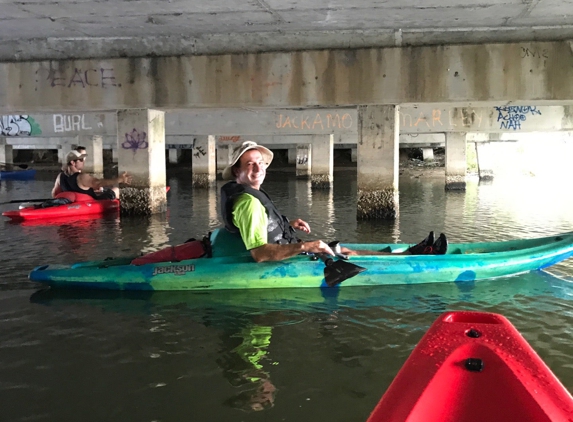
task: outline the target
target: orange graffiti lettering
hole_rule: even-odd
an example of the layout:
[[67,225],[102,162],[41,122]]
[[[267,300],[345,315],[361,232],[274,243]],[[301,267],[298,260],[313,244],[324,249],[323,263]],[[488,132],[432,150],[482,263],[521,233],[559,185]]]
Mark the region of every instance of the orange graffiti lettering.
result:
[[[336,127],[340,128],[341,127],[340,118],[338,114],[336,114],[334,119],[333,119],[331,114],[327,114],[327,126],[328,128],[332,127]],[[332,120],[332,124],[331,122]],[[337,122],[338,120],[338,124]]]
[[238,142],[241,138],[241,136],[220,136],[219,139],[221,141],[227,141]]
[[443,126],[443,124],[441,121],[441,110],[437,109],[434,109],[432,112],[432,125],[435,126],[435,124],[436,120],[439,124]]
[[310,128],[310,124],[309,126],[307,119],[308,121],[308,117],[304,117],[302,118],[301,119],[301,129],[304,129],[305,123],[308,128],[309,130]]
[[282,128],[284,128],[288,125],[290,127],[292,127],[290,119],[287,115],[284,123],[282,126]]
[[425,122],[429,129],[431,127],[427,121],[426,117],[424,116],[423,112],[420,112],[418,119],[414,125],[416,128],[420,122]]
[[[352,127],[353,122],[352,117],[350,114],[347,113],[343,115],[342,120],[342,125],[343,127],[348,129],[348,128]],[[349,121],[347,126],[345,123],[345,121]]]
[[317,113],[313,122],[313,130],[318,123],[322,129],[324,129],[323,123],[321,117],[319,113]]
[[[407,126],[412,127],[412,119],[411,115],[407,114],[403,114],[403,126]],[[409,124],[405,121],[408,119],[409,120]]]

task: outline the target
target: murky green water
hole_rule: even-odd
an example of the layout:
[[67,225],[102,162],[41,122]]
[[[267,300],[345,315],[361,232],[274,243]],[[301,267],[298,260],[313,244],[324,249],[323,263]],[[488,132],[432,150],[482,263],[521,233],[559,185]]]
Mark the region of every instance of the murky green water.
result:
[[[511,320],[569,390],[573,390],[573,287],[573,260],[566,261],[550,269],[562,278],[539,272],[485,282],[432,285],[342,289],[338,292],[307,289],[197,293],[161,292],[146,294],[38,291],[40,287],[27,281],[27,272],[37,264],[64,263],[153,250],[200,236],[219,225],[217,192],[193,191],[187,170],[169,172],[169,212],[152,218],[101,219],[58,225],[0,224],[0,396],[1,420],[12,421],[317,421],[364,421],[422,335],[442,311],[463,309],[499,312]],[[447,232],[450,241],[488,241],[541,236],[573,230],[573,188],[527,177],[512,182],[501,179],[484,186],[471,181],[465,193],[445,193],[442,179],[401,179],[400,216],[396,222],[356,221],[356,178],[353,171],[336,171],[334,190],[311,192],[306,182],[296,181],[291,173],[271,173],[265,187],[287,215],[308,220],[316,237],[357,242],[417,242],[431,230]],[[53,174],[42,174],[33,182],[0,182],[0,201],[49,195]]]

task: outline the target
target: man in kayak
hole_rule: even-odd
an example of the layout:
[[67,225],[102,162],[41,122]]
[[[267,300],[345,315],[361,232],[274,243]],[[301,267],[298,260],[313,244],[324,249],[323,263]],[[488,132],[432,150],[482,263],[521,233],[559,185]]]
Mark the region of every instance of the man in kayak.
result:
[[[279,261],[303,253],[317,253],[335,255],[331,247],[322,240],[307,241],[303,242],[297,238],[295,230],[310,233],[310,225],[301,219],[289,220],[279,212],[268,195],[261,187],[266,175],[266,169],[273,159],[273,154],[268,148],[247,140],[235,151],[231,162],[224,170],[222,175],[224,180],[233,180],[221,187],[221,208],[226,229],[230,232],[240,235],[246,248],[256,262]],[[429,237],[402,254],[442,254],[446,252],[447,240],[443,233],[434,244],[432,231]],[[353,251],[343,247],[341,253],[351,255],[383,255],[389,252],[373,251]]]
[[[66,157],[66,163],[62,169],[55,182],[54,188],[52,190],[52,196],[54,199],[59,192],[71,191],[86,194],[98,200],[119,198],[119,187],[112,187],[119,183],[131,184],[131,176],[125,172],[116,179],[99,179],[87,173],[82,173],[86,155],[81,153],[76,150],[71,150]],[[107,188],[102,190],[101,188]]]

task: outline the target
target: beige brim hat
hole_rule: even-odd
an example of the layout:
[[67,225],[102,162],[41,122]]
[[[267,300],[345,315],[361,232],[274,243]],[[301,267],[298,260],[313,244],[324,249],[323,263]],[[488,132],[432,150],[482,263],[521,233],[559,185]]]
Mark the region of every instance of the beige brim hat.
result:
[[234,150],[232,159],[230,164],[223,170],[222,175],[223,180],[231,180],[235,179],[232,171],[232,167],[236,164],[242,155],[247,151],[253,149],[258,149],[268,167],[273,159],[273,153],[267,148],[263,146],[259,145],[253,141],[244,141],[241,146]]
[[66,157],[66,164],[68,164],[72,161],[73,161],[85,158],[88,155],[86,154],[82,154],[79,152],[75,150],[73,150],[69,152]]

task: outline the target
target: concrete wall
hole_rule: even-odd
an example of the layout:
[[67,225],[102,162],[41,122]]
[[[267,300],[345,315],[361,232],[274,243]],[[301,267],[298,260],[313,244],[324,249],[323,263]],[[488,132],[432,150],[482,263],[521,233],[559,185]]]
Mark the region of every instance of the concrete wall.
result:
[[[166,113],[166,134],[171,136],[188,135],[218,135],[221,141],[236,141],[243,136],[268,135],[278,136],[335,134],[341,144],[357,135],[357,108],[291,110],[286,109],[251,110],[218,109],[194,109]],[[478,131],[484,133],[506,133],[540,131],[573,131],[573,100],[571,105],[559,106],[539,106],[534,102],[527,106],[511,106],[497,105],[485,107],[446,107],[438,105],[404,106],[400,108],[400,134],[410,134]],[[66,137],[89,134],[97,134],[115,136],[117,129],[116,113],[73,113],[0,115],[0,136],[15,137],[19,136]]]
[[52,112],[146,108],[173,109],[211,107],[279,107],[350,106],[368,104],[446,103],[455,104],[481,103],[538,105],[557,104],[573,100],[573,58],[571,41],[493,44],[323,50],[268,53],[97,60],[76,60],[24,62],[6,62],[0,64],[0,114],[13,114],[46,111]]

